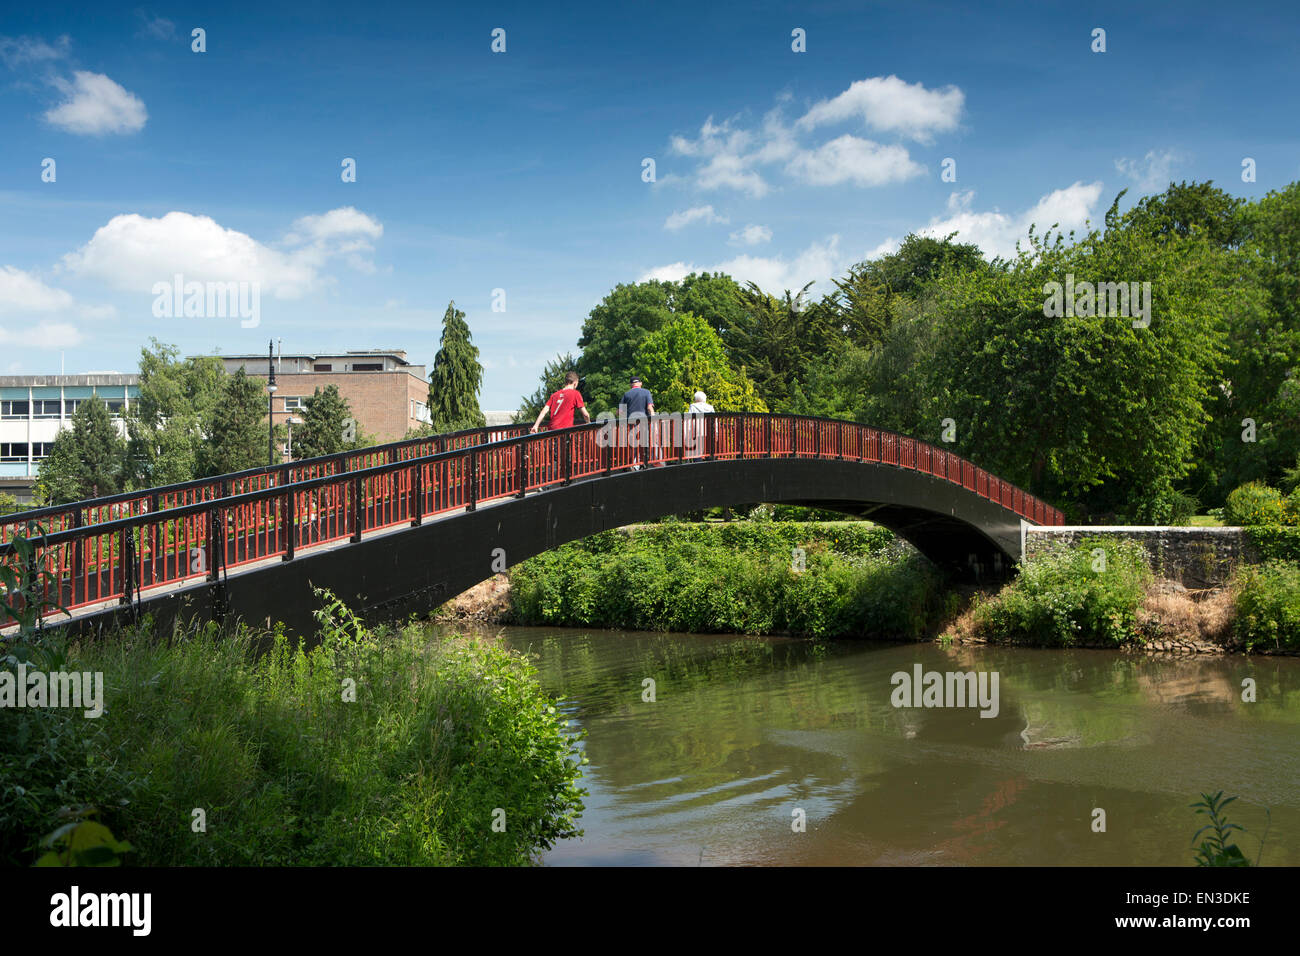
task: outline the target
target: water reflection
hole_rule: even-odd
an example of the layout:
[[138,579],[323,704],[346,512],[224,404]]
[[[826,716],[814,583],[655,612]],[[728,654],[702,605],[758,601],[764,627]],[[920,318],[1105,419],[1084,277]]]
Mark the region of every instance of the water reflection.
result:
[[[1290,659],[1156,659],[1105,652],[834,642],[822,645],[779,639],[509,628],[503,632],[511,646],[536,654],[540,678],[587,734],[585,838],[563,842],[545,857],[549,864],[715,865],[898,864],[1190,864],[1190,838],[1200,821],[1186,806],[1206,789],[1240,794],[1234,819],[1258,835],[1265,827],[1264,805],[1272,809],[1272,825],[1262,861],[1267,865],[1300,865],[1300,662]],[[894,708],[890,675],[918,664],[928,671],[998,672],[1000,697],[997,717],[980,717],[978,708]],[[1257,703],[1242,701],[1242,681],[1249,677],[1257,685]],[[1107,832],[1091,831],[1093,808],[1106,810]],[[807,832],[791,832],[794,810],[806,813]],[[642,701],[644,679],[654,679],[656,702]],[[1241,844],[1253,859],[1259,842],[1250,835]]]

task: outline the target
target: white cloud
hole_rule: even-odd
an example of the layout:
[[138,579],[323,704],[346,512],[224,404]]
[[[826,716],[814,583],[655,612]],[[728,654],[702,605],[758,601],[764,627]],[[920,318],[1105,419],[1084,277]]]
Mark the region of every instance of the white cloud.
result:
[[0,325],[0,343],[16,346],[23,346],[41,349],[66,349],[80,344],[83,340],[83,336],[75,326],[67,323],[42,322],[35,325],[11,331]]
[[693,266],[680,261],[674,263],[652,269],[640,276],[637,282],[642,282],[654,280],[663,281],[678,281],[694,271],[702,271]]
[[749,224],[742,229],[732,232],[728,238],[731,243],[751,246],[770,241],[773,234],[770,228],[756,224]]
[[785,167],[790,174],[812,185],[836,185],[847,182],[867,187],[902,181],[924,174],[924,167],[911,160],[906,148],[895,145],[884,146],[849,135],[844,135],[825,144],[815,150],[801,152]]
[[30,318],[33,314],[92,319],[112,318],[117,311],[111,306],[92,306],[80,303],[67,291],[50,286],[36,276],[12,266],[0,266],[0,317]]
[[75,70],[73,82],[58,78],[52,81],[65,97],[64,102],[46,112],[45,119],[52,124],[72,133],[87,135],[136,132],[143,128],[147,119],[147,112],[141,100],[105,75]]
[[322,241],[345,235],[358,235],[373,239],[382,238],[383,226],[376,219],[350,206],[333,209],[323,214],[303,216],[296,220],[284,240],[290,244]]
[[175,24],[167,18],[147,14],[142,11],[136,11],[142,22],[141,31],[159,40],[170,40],[176,38]]
[[730,219],[716,215],[712,205],[706,205],[691,208],[673,213],[668,216],[664,224],[665,229],[671,231],[677,231],[694,222],[703,222],[707,224],[727,224]]
[[1012,257],[1017,241],[1026,238],[1030,224],[1036,225],[1036,232],[1040,234],[1055,224],[1062,232],[1081,228],[1093,217],[1102,189],[1102,182],[1087,184],[1077,182],[1068,187],[1056,190],[1044,196],[1030,209],[1018,215],[1009,215],[996,210],[977,212],[973,208],[974,191],[954,192],[948,199],[948,216],[935,218],[925,227],[916,230],[917,234],[941,238],[956,231],[956,241],[977,244],[987,256]]
[[864,256],[864,260],[873,260],[897,252],[901,245],[901,240],[894,237],[890,237],[871,250]]
[[827,285],[830,278],[844,272],[855,259],[845,255],[840,248],[838,235],[832,235],[822,242],[814,242],[801,252],[790,258],[778,255],[761,257],[743,254],[717,264],[704,267],[680,261],[650,270],[642,275],[638,281],[654,279],[676,281],[693,272],[725,272],[741,283],[752,281],[765,291],[780,295],[784,290],[797,291],[810,281]]
[[26,37],[0,37],[0,56],[11,69],[27,62],[40,62],[61,59],[67,55],[71,40],[66,35],[60,37],[53,46],[38,38]]
[[209,217],[174,211],[156,219],[133,214],[116,216],[94,234],[86,245],[63,257],[63,266],[76,275],[98,279],[123,290],[149,292],[157,281],[170,281],[175,273],[181,273],[187,281],[244,281],[260,283],[262,292],[283,299],[298,298],[324,281],[320,270],[337,256],[366,272],[374,268],[361,254],[372,250],[370,240],[382,235],[382,224],[348,206],[317,216],[306,216],[297,220],[285,240],[286,252],[270,247],[241,232],[221,226]]
[[1144,193],[1160,192],[1168,187],[1172,179],[1172,168],[1183,161],[1185,157],[1177,150],[1167,150],[1159,153],[1152,149],[1140,161],[1128,158],[1115,159],[1115,167],[1122,174],[1134,181]]
[[935,91],[891,77],[857,81],[835,98],[814,105],[793,127],[786,123],[782,111],[790,96],[778,97],[778,105],[766,113],[758,129],[745,129],[735,117],[718,123],[709,115],[695,138],[678,135],[670,139],[671,152],[699,162],[690,178],[699,190],[729,188],[759,199],[773,190],[762,169],[780,164],[787,175],[804,184],[819,186],[851,185],[871,187],[904,181],[923,174],[924,168],[912,160],[905,146],[881,144],[847,134],[823,143],[800,143],[800,136],[822,125],[860,115],[868,126],[928,142],[934,132],[955,129],[964,104],[964,94],[954,86]]
[[796,124],[801,128],[806,129],[859,117],[866,126],[882,131],[893,132],[927,143],[931,141],[933,133],[955,129],[964,107],[964,93],[952,84],[940,90],[927,90],[922,83],[909,84],[893,75],[856,81],[836,97],[816,103]]

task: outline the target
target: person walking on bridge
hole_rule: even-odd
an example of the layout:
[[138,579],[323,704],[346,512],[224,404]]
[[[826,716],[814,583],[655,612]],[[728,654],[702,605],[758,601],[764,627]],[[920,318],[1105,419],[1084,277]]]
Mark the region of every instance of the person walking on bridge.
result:
[[584,400],[578,388],[579,377],[576,371],[568,371],[565,385],[550,396],[540,411],[534,424],[531,429],[532,433],[537,433],[543,421],[549,413],[550,419],[549,431],[573,427],[575,412],[581,410],[585,420],[590,423],[591,417]]
[[686,457],[694,458],[701,457],[704,452],[703,448],[706,423],[698,416],[714,413],[715,409],[707,400],[707,394],[701,390],[697,390],[694,394],[694,400],[687,410],[687,419],[684,423],[683,440],[687,442],[686,451]]
[[[619,405],[619,419],[630,423],[635,416],[636,420],[637,441],[633,443],[632,460],[632,469],[637,470],[641,467],[642,447],[648,449],[650,436],[648,418],[654,414],[654,404],[652,394],[643,387],[639,376],[633,375],[630,382],[630,389],[621,397]],[[641,429],[645,430],[644,440],[641,439]]]

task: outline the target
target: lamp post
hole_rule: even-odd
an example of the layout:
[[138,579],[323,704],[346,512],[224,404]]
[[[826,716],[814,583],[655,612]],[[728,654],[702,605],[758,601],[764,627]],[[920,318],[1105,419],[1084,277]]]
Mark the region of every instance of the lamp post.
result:
[[268,381],[266,387],[268,395],[268,466],[274,465],[274,431],[273,408],[273,396],[277,388],[275,377],[273,346],[273,341],[268,341]]

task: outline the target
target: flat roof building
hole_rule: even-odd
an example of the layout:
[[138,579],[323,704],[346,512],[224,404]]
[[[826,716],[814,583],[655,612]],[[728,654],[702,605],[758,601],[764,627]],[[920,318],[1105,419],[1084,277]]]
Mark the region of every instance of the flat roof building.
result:
[[0,376],[0,491],[14,495],[22,505],[32,503],[32,491],[41,462],[48,457],[56,436],[69,422],[79,403],[95,396],[106,403],[113,419],[121,434],[126,435],[124,416],[139,393],[139,376],[114,373],[89,373],[77,375]]

